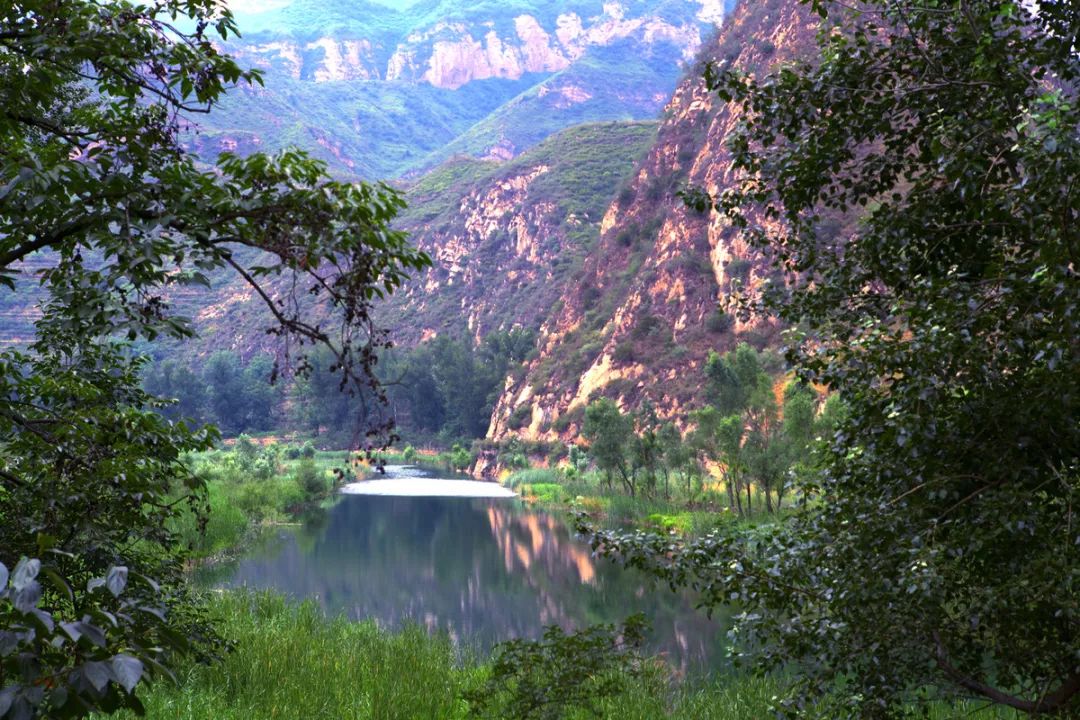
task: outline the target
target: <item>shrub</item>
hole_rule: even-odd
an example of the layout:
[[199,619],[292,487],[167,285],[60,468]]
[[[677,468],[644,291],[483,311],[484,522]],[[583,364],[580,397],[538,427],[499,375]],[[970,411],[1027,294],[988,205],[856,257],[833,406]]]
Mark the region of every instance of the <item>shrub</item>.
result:
[[246,459],[254,459],[259,450],[248,434],[240,434],[236,440],[235,449],[238,454]]
[[613,360],[620,364],[629,364],[635,362],[635,353],[633,343],[628,339],[617,344],[613,351],[612,356]]
[[473,463],[474,458],[471,452],[467,449],[456,443],[452,449],[450,455],[450,463],[453,470],[464,471]]
[[294,471],[293,477],[297,485],[303,492],[307,499],[316,499],[325,496],[329,491],[329,484],[325,473],[321,472],[312,459],[304,458],[297,465]]
[[734,320],[720,308],[718,308],[708,315],[705,320],[706,329],[710,332],[717,334],[721,334],[729,331],[734,324]]
[[529,468],[517,471],[513,473],[506,479],[505,484],[510,487],[552,485],[558,485],[560,478],[560,474],[557,470],[546,468]]
[[526,425],[532,416],[532,406],[529,404],[524,404],[514,409],[508,420],[508,427],[513,430],[518,430]]
[[[565,493],[562,485],[557,482],[533,482],[531,483],[523,483],[521,486],[522,495],[549,504],[557,504],[562,502],[565,498]],[[559,477],[550,470],[545,472],[552,472],[552,475],[544,477],[547,479],[556,479]]]
[[594,626],[570,635],[557,626],[546,627],[542,640],[514,640],[497,645],[490,676],[483,686],[465,694],[476,716],[482,718],[563,718],[576,708],[592,716],[601,716],[601,702],[626,690],[632,679],[640,676],[644,665],[640,651],[648,626],[643,614],[629,617],[619,629],[609,625]]

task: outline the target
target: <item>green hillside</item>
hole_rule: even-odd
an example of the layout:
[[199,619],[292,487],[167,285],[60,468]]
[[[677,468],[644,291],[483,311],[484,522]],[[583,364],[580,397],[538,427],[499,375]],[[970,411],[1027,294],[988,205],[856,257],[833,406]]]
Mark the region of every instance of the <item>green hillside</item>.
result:
[[[419,167],[429,167],[456,155],[484,156],[494,146],[503,144],[518,152],[528,149],[552,134],[565,128],[580,124],[615,120],[628,121],[654,118],[669,98],[681,71],[680,49],[670,44],[660,44],[648,48],[630,39],[605,47],[594,48],[567,69],[554,74],[506,102],[452,141],[422,160]],[[668,68],[661,73],[657,68]]]
[[[618,12],[599,0],[517,0],[505,1],[422,0],[416,3],[334,2],[327,0],[296,0],[286,6],[260,13],[237,13],[242,36],[225,44],[243,66],[264,68],[265,87],[237,88],[212,115],[192,119],[198,128],[187,144],[209,161],[222,151],[245,153],[299,146],[328,163],[333,173],[344,178],[385,178],[419,174],[457,155],[504,157],[517,155],[561,129],[588,122],[654,119],[670,96],[681,73],[686,41],[638,28],[625,37],[611,28],[641,21],[697,30],[703,39],[713,30],[697,16],[702,7],[696,2],[665,0],[627,0]],[[485,44],[493,33],[507,52],[522,52],[517,20],[526,15],[535,19],[549,38],[553,57],[572,59],[561,71],[528,72],[517,78],[485,77],[486,70],[469,65],[484,58],[455,58],[454,50],[443,48],[442,62],[464,63],[472,79],[451,90],[419,79],[434,60],[439,42]],[[555,37],[559,16],[577,15],[585,29],[572,49]],[[349,57],[332,55],[348,46]],[[516,75],[505,68],[495,74]]]
[[195,150],[208,159],[236,144],[238,151],[275,150],[292,145],[303,148],[328,163],[340,177],[390,178],[420,163],[525,90],[536,84],[537,76],[525,76],[518,80],[494,79],[449,90],[425,84],[393,84],[377,81],[311,83],[277,75],[268,80],[268,88],[235,92],[210,116],[198,119],[200,132],[190,141]]
[[[478,335],[519,325],[534,329],[560,300],[599,238],[600,221],[637,161],[655,139],[656,122],[607,122],[576,126],[555,134],[514,160],[501,163],[458,157],[434,169],[407,190],[409,205],[398,225],[412,234],[416,244],[436,256],[436,265],[387,301],[380,317],[401,342],[415,342],[423,330],[455,334],[463,331],[466,308]],[[478,229],[476,205],[502,195],[499,189],[512,185],[520,188],[503,200],[514,205],[487,231]],[[449,245],[464,248],[458,273],[438,261],[438,249]]]

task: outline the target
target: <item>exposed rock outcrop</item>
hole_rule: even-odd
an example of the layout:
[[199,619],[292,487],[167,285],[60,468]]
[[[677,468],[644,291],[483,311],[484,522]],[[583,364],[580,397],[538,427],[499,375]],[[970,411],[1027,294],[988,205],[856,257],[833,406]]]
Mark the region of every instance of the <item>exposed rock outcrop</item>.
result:
[[[710,350],[729,349],[739,337],[761,346],[775,342],[779,329],[771,319],[760,318],[744,325],[716,312],[722,297],[731,291],[733,279],[752,285],[768,280],[769,268],[718,215],[700,215],[687,208],[675,192],[689,183],[716,193],[734,180],[725,140],[740,120],[736,109],[706,90],[699,67],[681,83],[668,106],[656,143],[637,168],[632,181],[607,210],[601,225],[601,239],[560,308],[542,325],[538,356],[519,379],[509,383],[498,403],[487,436],[499,441],[515,434],[525,439],[570,440],[579,432],[585,404],[602,394],[631,409],[648,397],[662,416],[682,419],[700,391],[703,365]],[[732,63],[746,72],[760,72],[774,63],[811,50],[816,25],[802,6],[790,0],[767,0],[741,6],[699,60]],[[519,429],[510,428],[510,418],[524,416],[530,421]]]
[[[722,0],[700,0],[689,4],[698,11],[670,19],[649,3],[643,8],[620,2],[605,2],[599,15],[583,17],[574,12],[564,13],[547,22],[526,12],[507,19],[471,17],[460,21],[438,21],[409,28],[396,40],[390,31],[367,37],[348,30],[311,39],[301,39],[262,30],[251,43],[230,43],[227,49],[247,64],[293,78],[318,82],[377,79],[423,82],[442,88],[457,88],[469,82],[493,78],[516,79],[527,73],[552,73],[566,68],[592,47],[604,46],[632,37],[647,47],[663,42],[678,46],[687,61],[692,58],[723,13]],[[383,11],[398,24],[406,19],[387,8]]]

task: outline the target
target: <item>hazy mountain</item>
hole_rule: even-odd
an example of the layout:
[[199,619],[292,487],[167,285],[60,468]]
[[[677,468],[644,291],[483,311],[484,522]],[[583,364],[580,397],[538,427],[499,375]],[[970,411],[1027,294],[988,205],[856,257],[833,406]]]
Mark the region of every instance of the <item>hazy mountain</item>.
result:
[[245,152],[294,144],[308,148],[344,177],[384,178],[429,169],[457,152],[479,157],[511,158],[560,129],[586,121],[653,119],[670,96],[686,64],[713,33],[729,0],[624,0],[620,2],[525,0],[500,1],[422,0],[414,4],[297,0],[259,13],[237,12],[243,36],[224,45],[243,65],[263,69],[267,86],[237,89],[213,115],[198,119],[200,129],[191,146],[209,157],[223,150]]

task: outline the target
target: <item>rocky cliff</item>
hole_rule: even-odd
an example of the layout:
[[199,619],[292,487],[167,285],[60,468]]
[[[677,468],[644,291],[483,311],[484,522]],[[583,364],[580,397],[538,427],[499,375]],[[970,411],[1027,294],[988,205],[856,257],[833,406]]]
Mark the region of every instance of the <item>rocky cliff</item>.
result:
[[201,130],[190,146],[208,157],[222,150],[273,150],[286,145],[300,145],[328,163],[342,177],[381,178],[421,174],[457,154],[502,159],[514,157],[559,130],[579,123],[609,120],[652,120],[670,96],[681,71],[715,29],[729,0],[564,0],[514,0],[510,2],[447,0],[427,0],[400,11],[362,0],[292,0],[284,8],[236,18],[244,36],[224,44],[243,66],[263,69],[266,87],[237,88],[218,111],[198,120]]
[[[632,408],[648,397],[663,415],[681,420],[700,389],[702,367],[710,350],[726,350],[742,339],[760,346],[775,342],[779,330],[769,318],[743,325],[718,312],[719,301],[737,284],[757,284],[767,279],[769,269],[717,215],[700,215],[685,207],[675,192],[690,183],[715,193],[732,182],[732,169],[724,141],[740,119],[735,107],[724,103],[705,89],[699,65],[706,61],[727,63],[752,74],[812,47],[815,26],[803,8],[790,0],[769,0],[741,5],[727,22],[719,37],[704,50],[697,70],[689,73],[668,105],[655,145],[635,170],[632,181],[607,209],[601,224],[601,237],[560,307],[542,326],[538,355],[520,379],[510,381],[495,410],[487,436],[496,441],[515,434],[526,439],[569,440],[578,434],[587,402],[599,396],[611,397],[624,407]],[[509,418],[527,416],[525,427],[512,431]]]
[[459,158],[426,175],[407,190],[409,205],[398,226],[410,232],[415,243],[431,255],[435,266],[398,292],[381,310],[381,316],[399,342],[409,344],[437,335],[467,333],[478,340],[492,330],[520,326],[536,330],[566,292],[598,240],[604,211],[656,134],[656,122],[584,124],[558,133],[513,161],[485,161]]
[[403,11],[361,2],[344,17],[331,16],[320,22],[323,12],[311,1],[250,21],[253,29],[244,41],[227,44],[228,49],[244,63],[284,77],[321,82],[376,79],[427,83],[437,87],[455,89],[469,82],[494,78],[516,79],[530,73],[551,73],[565,69],[595,46],[605,46],[630,38],[648,46],[665,43],[676,46],[687,61],[694,56],[711,27],[722,19],[723,0],[692,0],[680,3],[608,1],[558,3],[567,10],[555,13],[539,2],[535,11],[524,4],[440,2],[435,7]]

